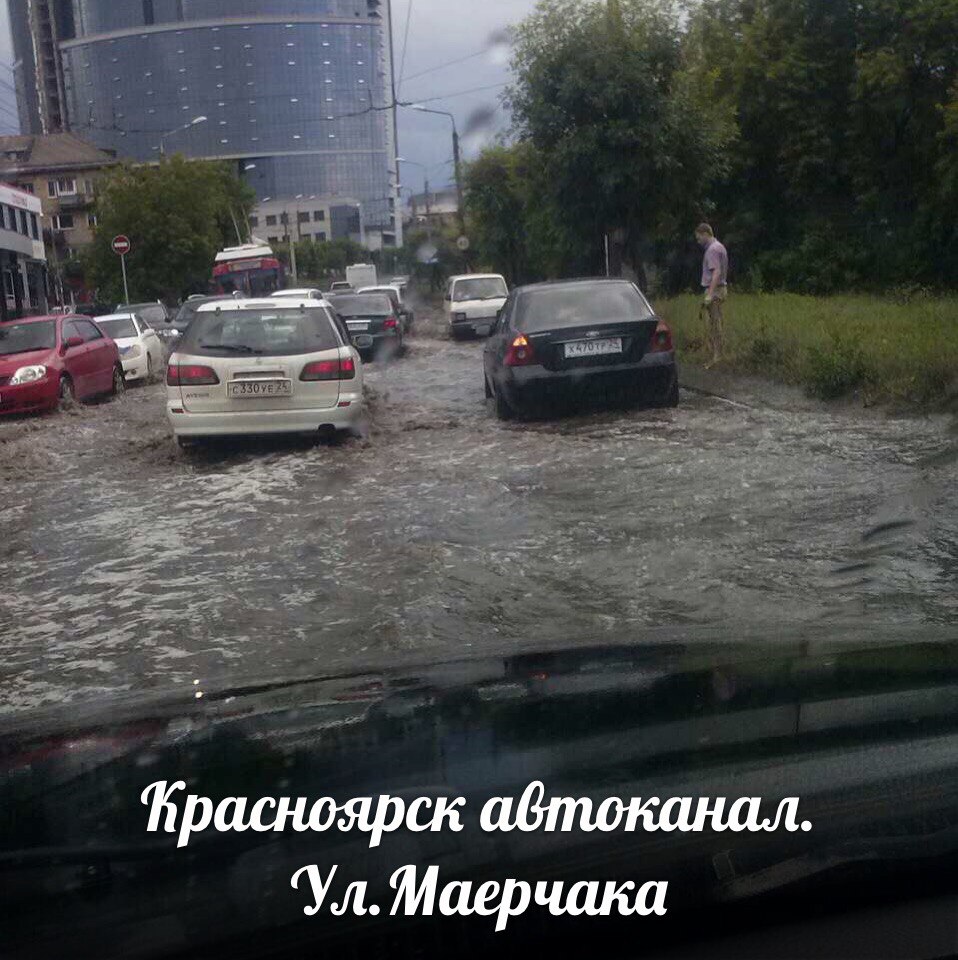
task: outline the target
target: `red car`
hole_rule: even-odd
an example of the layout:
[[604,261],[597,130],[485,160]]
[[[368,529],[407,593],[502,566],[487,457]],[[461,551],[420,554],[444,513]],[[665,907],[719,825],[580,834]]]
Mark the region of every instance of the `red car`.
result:
[[116,344],[88,318],[68,315],[35,317],[0,323],[0,414],[53,410],[93,396],[120,393],[124,388],[124,376]]

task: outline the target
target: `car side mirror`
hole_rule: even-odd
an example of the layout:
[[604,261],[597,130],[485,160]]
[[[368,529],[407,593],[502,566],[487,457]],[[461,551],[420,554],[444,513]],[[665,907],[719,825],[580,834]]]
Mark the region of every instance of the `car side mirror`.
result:
[[66,339],[63,344],[64,351],[77,347],[82,346],[84,342],[83,338],[78,336],[73,336]]
[[444,297],[445,302],[446,301],[450,301],[450,303],[452,299],[450,294],[446,294]]

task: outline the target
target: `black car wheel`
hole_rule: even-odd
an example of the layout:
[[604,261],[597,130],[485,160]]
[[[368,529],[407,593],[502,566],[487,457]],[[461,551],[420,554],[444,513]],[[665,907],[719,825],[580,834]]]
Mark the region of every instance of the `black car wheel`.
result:
[[677,374],[673,379],[669,392],[666,397],[663,404],[664,406],[674,408],[678,406],[680,397]]

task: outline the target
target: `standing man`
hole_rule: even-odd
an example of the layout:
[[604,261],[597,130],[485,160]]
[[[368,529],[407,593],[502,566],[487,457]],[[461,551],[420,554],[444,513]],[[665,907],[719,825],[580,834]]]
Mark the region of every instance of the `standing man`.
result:
[[708,369],[720,359],[723,340],[723,305],[727,298],[728,254],[724,245],[715,238],[712,228],[708,223],[701,223],[695,231],[696,240],[704,251],[702,281],[704,296],[703,307],[709,312],[708,337],[713,358],[705,365]]

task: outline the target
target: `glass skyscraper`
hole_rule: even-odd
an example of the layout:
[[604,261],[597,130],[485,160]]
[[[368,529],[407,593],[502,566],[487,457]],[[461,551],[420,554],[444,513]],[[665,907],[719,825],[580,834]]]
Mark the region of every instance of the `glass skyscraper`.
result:
[[[390,170],[396,150],[388,80],[391,67],[389,0],[30,0],[34,34],[48,21],[56,27],[56,68],[61,77],[63,126],[99,146],[139,161],[158,159],[162,149],[198,158],[221,158],[233,161],[260,198],[322,198],[360,205],[367,227],[392,229]],[[207,120],[179,130],[200,116]]]

